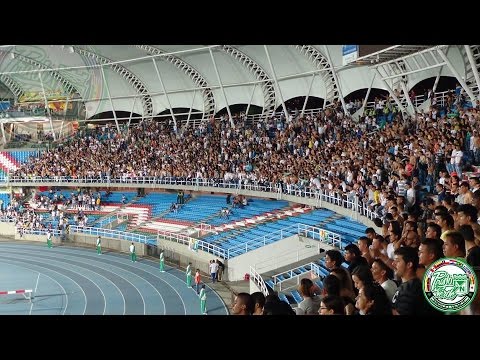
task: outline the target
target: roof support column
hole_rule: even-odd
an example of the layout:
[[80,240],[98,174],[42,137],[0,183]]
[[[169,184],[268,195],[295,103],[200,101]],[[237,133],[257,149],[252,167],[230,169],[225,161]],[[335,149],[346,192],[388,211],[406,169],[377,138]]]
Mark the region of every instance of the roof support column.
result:
[[362,116],[364,115],[369,95],[370,95],[371,89],[373,85],[374,80],[376,76],[376,72],[373,72],[373,74],[371,82],[366,94],[365,98],[363,102],[362,109]]
[[235,127],[232,116],[230,110],[227,98],[223,86],[218,69],[214,58],[213,53],[211,48],[209,48],[209,50],[214,67],[221,91],[223,95],[225,101],[230,123],[233,129]]
[[245,114],[245,115],[247,118],[248,114],[253,98],[256,88],[257,83],[255,83],[253,88],[249,102],[247,106],[247,108]]
[[131,122],[133,114],[133,113],[135,106],[137,97],[135,95],[134,100],[130,114],[127,126],[127,132],[130,127]]
[[[67,118],[67,112],[69,100],[69,96],[67,94],[66,100],[64,106],[64,120],[68,119]],[[62,124],[63,126],[63,123]]]
[[65,120],[62,120],[61,126],[59,134],[59,138],[61,139],[62,137],[63,129]]
[[347,110],[345,102],[342,93],[340,85],[338,79],[337,75],[330,57],[327,45],[324,45],[324,47],[326,55],[332,74],[332,75],[337,86],[338,93],[342,106],[345,115],[348,115],[349,113]]
[[411,101],[410,96],[409,98],[408,90],[405,84],[405,80],[404,82],[401,78],[400,83],[401,87],[404,93],[404,95],[406,98],[408,105],[412,110],[414,115],[415,111],[416,113],[416,109],[415,107]]
[[[312,76],[312,78],[309,87],[302,109],[301,113],[301,117],[303,117],[305,112],[306,105],[308,101],[309,96],[311,92],[311,91],[314,81],[316,74],[315,72]],[[326,101],[326,99],[324,99],[324,104]]]
[[[441,76],[442,71],[444,67],[443,65],[440,69],[438,74],[436,78],[432,89],[432,93],[434,94],[438,85],[439,80]],[[450,46],[449,45],[446,49],[446,55],[448,55],[448,52],[450,48]],[[425,100],[427,100],[426,98]]]
[[1,124],[1,128],[3,143],[6,144],[7,142],[5,134],[4,123],[4,121],[2,121]]
[[55,142],[56,139],[56,136],[54,131],[52,119],[50,110],[49,108],[47,99],[43,82],[42,77],[42,72],[38,72],[39,78],[41,85],[44,99],[45,107],[46,107],[49,120],[51,127],[52,134]]
[[288,113],[283,97],[277,78],[272,61],[271,60],[267,45],[263,45],[267,56],[268,63],[269,63],[273,78],[275,84],[281,101],[285,117],[285,120],[288,121]]
[[[474,75],[477,86],[480,92],[480,79],[478,71],[477,66],[473,57],[473,55],[471,49],[469,45],[464,45],[466,52],[468,58]],[[472,105],[474,105],[473,102]],[[480,94],[479,97],[480,99]]]
[[454,75],[457,80],[464,89],[468,95],[472,102],[472,104],[475,103],[475,97],[472,91],[471,90],[451,63],[448,59],[446,55],[442,50],[443,49],[437,49],[437,51],[441,58],[443,59],[450,70]]
[[398,98],[392,90],[390,86],[388,84],[382,77],[382,76],[377,67],[375,69],[376,72],[379,76],[382,82],[387,89],[389,93],[392,97],[396,103],[399,108],[399,109],[403,114],[403,112],[407,112],[408,114],[408,109],[405,109],[402,105]]
[[104,68],[103,66],[100,66],[101,72],[105,87],[107,91],[107,95],[111,106],[115,122],[118,134],[119,132],[120,134],[120,129],[116,115],[116,113],[111,96],[107,80],[105,75]]
[[168,106],[169,106],[170,113],[173,119],[174,125],[177,132],[177,124],[176,120],[171,104],[169,100],[169,97],[167,93],[161,76],[157,66],[156,61],[154,57],[152,57],[152,59],[155,69],[158,78],[162,87],[162,91],[164,92]]
[[[190,121],[192,110],[194,103],[196,94],[196,90],[194,90],[192,101],[188,114],[187,119],[187,121],[185,125],[185,129],[188,128],[189,123]],[[203,116],[202,117],[203,119]]]

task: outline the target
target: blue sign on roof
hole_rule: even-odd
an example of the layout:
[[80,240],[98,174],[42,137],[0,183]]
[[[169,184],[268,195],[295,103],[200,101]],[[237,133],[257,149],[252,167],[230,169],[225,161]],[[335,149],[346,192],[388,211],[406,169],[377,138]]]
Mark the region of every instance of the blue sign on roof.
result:
[[342,53],[344,56],[358,51],[358,45],[343,45],[342,48]]

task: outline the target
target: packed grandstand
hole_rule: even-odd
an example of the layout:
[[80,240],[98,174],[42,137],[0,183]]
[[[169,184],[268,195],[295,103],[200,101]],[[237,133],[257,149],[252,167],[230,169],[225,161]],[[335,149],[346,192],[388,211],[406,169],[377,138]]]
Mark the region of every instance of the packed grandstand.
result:
[[[3,149],[0,153],[2,172],[1,221],[11,223],[19,240],[53,233],[62,243],[78,233],[146,244],[149,255],[156,256],[171,243],[183,245],[181,268],[194,261],[213,283],[220,280],[234,288],[236,283],[248,280],[250,291],[235,291],[230,313],[245,314],[440,315],[427,301],[422,289],[424,274],[431,264],[444,257],[464,259],[478,275],[480,268],[480,168],[480,164],[478,46],[415,46],[397,45],[342,63],[341,46],[235,46],[187,47],[133,46],[119,46],[113,49],[73,46],[60,48],[35,46],[39,52],[66,65],[48,73],[55,81],[44,80],[26,94],[24,74],[12,70],[14,61],[28,63],[33,74],[43,67],[28,56],[33,50],[27,45],[0,50],[15,55],[0,67],[9,99],[2,107]],[[82,59],[90,87],[71,75]],[[480,314],[479,295],[475,299],[458,314]],[[310,97],[320,99],[322,107],[307,106]],[[46,91],[44,81],[50,86],[50,97],[33,95]],[[130,84],[137,94],[129,96],[123,88]],[[59,82],[65,91],[54,91]],[[437,89],[442,79],[445,89]],[[76,55],[76,61],[64,59]]]

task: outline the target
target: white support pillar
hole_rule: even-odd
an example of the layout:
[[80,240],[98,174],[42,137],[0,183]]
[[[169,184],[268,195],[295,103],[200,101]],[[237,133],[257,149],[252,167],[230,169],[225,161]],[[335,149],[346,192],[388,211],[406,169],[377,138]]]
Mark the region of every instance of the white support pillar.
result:
[[413,113],[417,112],[415,107],[411,101],[410,96],[409,98],[408,90],[404,81],[401,78],[400,83],[400,84],[404,93],[404,97],[405,96],[409,107],[412,109]]
[[[408,112],[402,105],[398,98],[387,83],[382,77],[377,67],[375,70],[379,76],[384,85],[387,89],[389,93],[392,97],[398,106],[400,111],[409,113]],[[409,114],[412,115],[414,114]]]
[[[441,77],[442,69],[443,71],[444,66],[441,66],[438,74],[435,80],[432,90],[433,94],[434,94],[438,85],[440,77]],[[450,48],[450,46],[449,45],[446,49],[446,55],[448,55],[448,52]]]
[[339,81],[337,75],[330,57],[327,45],[324,45],[325,53],[335,82],[336,83],[339,96],[345,115],[349,114],[347,110],[345,102],[342,93]]
[[69,96],[67,96],[66,99],[64,109],[64,120],[66,120],[67,116],[67,111],[69,100]]
[[[301,117],[305,116],[304,115],[304,114],[308,100],[314,81],[316,74],[317,73],[314,73],[311,80],[307,94],[303,105],[301,113]],[[326,100],[327,99],[324,99],[324,104]]]
[[1,125],[1,129],[4,146],[7,142],[5,132],[4,126],[4,122],[2,120]]
[[133,114],[133,113],[135,106],[137,97],[135,95],[134,100],[130,114],[127,126],[127,132],[130,127],[131,122]]
[[192,110],[194,103],[196,94],[196,90],[194,90],[192,101],[188,114],[187,121],[185,127],[185,128],[189,128],[188,127],[190,121]]
[[464,89],[472,102],[472,104],[475,103],[475,97],[473,93],[469,87],[467,85],[460,75],[451,63],[444,52],[443,53],[442,49],[437,49],[437,51],[440,56],[445,62],[446,64],[457,80]]
[[45,105],[47,112],[51,128],[52,134],[55,141],[56,139],[56,137],[53,126],[53,123],[50,110],[48,105],[48,101],[47,99],[45,90],[42,78],[42,72],[38,72],[39,78],[41,84],[44,100]]
[[117,131],[120,135],[120,129],[116,115],[115,109],[111,97],[107,80],[105,75],[104,68],[102,65],[101,67],[100,67],[104,83],[105,87],[107,91],[107,95],[111,106],[115,122],[117,130]]
[[233,129],[235,127],[231,113],[226,95],[221,79],[216,63],[213,54],[211,47],[209,50],[214,68],[219,84],[222,93],[226,104],[226,107],[229,118],[230,123]]
[[[473,72],[479,93],[480,94],[480,77],[478,71],[477,66],[473,57],[473,55],[471,49],[469,45],[464,45],[466,52],[468,58]],[[479,96],[480,99],[480,95]]]
[[167,93],[161,76],[157,66],[156,61],[154,57],[152,57],[152,59],[155,69],[156,73],[161,85],[162,89],[163,93],[164,92],[167,103],[174,123],[175,129],[177,129],[178,131],[176,119],[174,114],[173,111],[171,104],[169,100],[169,97]]
[[364,115],[366,106],[368,101],[368,98],[370,94],[373,83],[377,73],[375,72],[373,72],[373,74],[372,79],[363,103],[362,110],[362,115]]
[[64,119],[61,124],[61,126],[59,134],[59,138],[61,139],[62,137],[63,129],[65,121]]
[[277,91],[281,101],[283,110],[284,112],[285,118],[288,122],[288,113],[283,97],[274,68],[273,64],[270,57],[267,45],[264,45],[265,53],[266,51],[267,58],[272,74],[274,82],[277,88]]
[[257,83],[255,83],[253,88],[249,102],[247,106],[246,113],[245,111],[245,116],[248,116],[248,114],[253,98],[256,88]]

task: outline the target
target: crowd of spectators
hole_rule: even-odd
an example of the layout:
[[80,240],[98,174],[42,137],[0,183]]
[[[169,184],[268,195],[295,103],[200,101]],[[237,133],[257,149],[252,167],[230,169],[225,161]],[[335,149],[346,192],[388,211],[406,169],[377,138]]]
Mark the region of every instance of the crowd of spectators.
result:
[[[54,149],[47,151],[39,158],[22,165],[13,175],[29,178],[52,178],[60,177],[102,179],[146,177],[184,179],[211,179],[242,184],[277,184],[286,192],[301,190],[325,190],[344,199],[356,198],[376,215],[377,225],[382,228],[382,233],[359,241],[359,247],[369,266],[373,264],[395,271],[399,287],[414,278],[410,271],[404,278],[398,264],[412,263],[409,268],[415,270],[422,261],[423,249],[428,248],[432,253],[467,257],[471,249],[465,245],[472,228],[478,245],[480,231],[477,221],[477,213],[480,208],[480,179],[475,176],[475,165],[480,164],[479,112],[474,103],[472,108],[462,108],[461,96],[453,97],[446,110],[435,105],[412,116],[400,113],[389,99],[378,103],[384,107],[368,111],[358,121],[344,114],[339,102],[313,115],[303,116],[296,111],[293,115],[275,114],[254,124],[246,124],[243,116],[235,116],[230,120],[224,117],[219,121],[209,119],[196,128],[173,129],[165,123],[144,120],[134,127],[124,128],[120,134],[109,124],[70,139]],[[362,294],[366,303],[380,291],[368,282]],[[390,299],[390,306],[399,313],[404,312]],[[451,246],[458,246],[458,252],[451,252]],[[418,284],[414,284],[412,292],[416,292]]]

